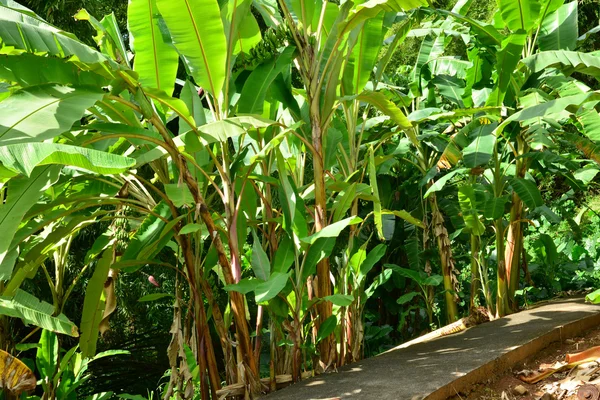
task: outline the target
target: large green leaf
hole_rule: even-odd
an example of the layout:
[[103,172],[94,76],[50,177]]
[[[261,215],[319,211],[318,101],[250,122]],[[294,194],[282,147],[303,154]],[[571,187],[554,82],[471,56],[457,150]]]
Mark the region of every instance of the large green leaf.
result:
[[394,123],[398,125],[402,129],[407,129],[412,127],[412,125],[402,110],[391,101],[381,92],[363,91],[356,99],[369,103],[391,118]]
[[410,85],[411,91],[414,96],[420,96],[422,93],[422,83],[423,85],[422,73],[426,70],[425,67],[429,65],[429,62],[435,60],[443,54],[444,50],[444,41],[443,37],[434,37],[430,35],[423,39],[419,51],[410,79],[411,81]]
[[59,358],[59,349],[57,336],[54,332],[44,329],[40,335],[39,346],[36,353],[36,366],[41,375],[47,377],[53,377]]
[[279,11],[277,1],[275,0],[253,0],[252,4],[254,8],[260,13],[264,20],[265,24],[269,27],[276,27],[280,24],[283,23],[281,15]]
[[422,257],[423,251],[421,243],[417,235],[413,235],[406,240],[405,247],[406,255],[407,253],[408,265],[414,270],[420,270],[422,263]]
[[[380,56],[375,73],[376,80],[380,82],[382,76],[394,54],[396,54],[396,50],[401,43],[403,43],[407,36],[411,31],[412,27],[420,23],[421,15],[420,13],[413,13],[410,18],[408,17],[399,23],[398,21],[394,27],[395,34],[391,37],[386,38],[386,45],[383,50],[383,54]],[[389,42],[390,38],[392,42]]]
[[479,99],[473,94],[473,90],[485,88],[489,82],[492,74],[493,67],[493,63],[488,53],[478,47],[474,47],[467,51],[468,59],[472,63],[471,67],[466,70],[466,87],[463,96],[463,101],[470,107],[475,106],[479,107],[485,103]]
[[593,304],[600,304],[600,289],[598,289],[592,292],[587,295],[586,294],[585,300]]
[[411,301],[416,297],[420,295],[420,293],[418,292],[410,292],[401,296],[396,300],[397,304],[402,305]]
[[565,2],[565,0],[540,0],[540,11],[538,19],[535,23],[541,23],[546,17],[550,15],[562,6]]
[[262,282],[258,279],[241,279],[238,283],[224,286],[224,291],[233,291],[241,293],[245,295],[256,290],[257,286]]
[[54,164],[78,167],[100,174],[115,174],[123,172],[135,165],[135,160],[124,156],[113,154],[91,149],[61,144],[44,142],[45,143],[24,143],[4,146],[0,146],[0,162],[6,167],[14,171],[22,173],[29,176],[36,166]]
[[600,31],[600,25],[598,25],[589,30],[579,37],[577,40],[578,45],[586,41],[588,38],[597,33]]
[[458,197],[462,215],[465,222],[466,227],[470,229],[470,233],[474,235],[479,236],[483,234],[485,230],[485,225],[480,221],[476,205],[476,200],[475,191],[472,185],[460,186],[458,190]]
[[242,90],[238,104],[238,112],[243,113],[262,114],[263,109],[263,105],[267,91],[272,83],[279,74],[285,70],[289,70],[295,51],[295,47],[289,46],[284,49],[282,53],[255,68],[247,79]]
[[372,283],[365,291],[365,298],[360,302],[364,304],[374,293],[376,289],[380,286],[384,284],[389,280],[393,273],[393,269],[384,269],[380,274],[376,276]]
[[233,50],[233,54],[237,55],[242,52],[248,54],[252,48],[257,46],[262,41],[261,31],[257,21],[252,12],[247,12],[241,20],[237,31],[235,34],[237,38]]
[[434,183],[432,184],[423,197],[425,198],[429,197],[429,195],[433,193],[441,190],[445,187],[446,183],[456,175],[466,172],[468,169],[464,168],[460,168],[455,170],[448,173],[440,178]]
[[123,39],[123,35],[121,31],[116,17],[114,11],[109,14],[104,15],[100,23],[103,27],[103,36],[101,37],[101,41],[110,43],[112,58],[121,64],[130,68],[130,65],[127,50]]
[[198,129],[200,137],[207,143],[222,142],[226,141],[230,138],[236,138],[251,130],[258,128],[265,128],[277,124],[277,122],[256,116],[249,116],[241,116],[233,117],[210,123],[199,127]]
[[26,213],[40,198],[41,194],[55,182],[58,178],[60,168],[56,166],[45,166],[34,169],[29,178],[20,177],[11,179],[8,184],[8,197],[0,207],[0,234],[0,264],[5,259],[13,237]]
[[20,12],[10,8],[0,5],[0,36],[5,46],[13,46],[31,53],[46,53],[63,58],[73,57],[80,62],[88,64],[95,64],[94,69],[100,70],[106,68],[97,64],[104,64],[116,69],[118,65],[96,50],[78,40],[72,35],[66,33],[44,22],[40,19],[32,17],[25,12]]
[[273,273],[268,281],[259,283],[256,287],[255,291],[256,301],[257,303],[261,303],[270,300],[275,297],[284,289],[287,284],[289,278],[289,274],[285,273]]
[[510,123],[514,121],[526,121],[532,119],[537,119],[545,116],[563,112],[567,109],[574,107],[577,109],[583,104],[589,101],[595,101],[600,100],[600,93],[594,92],[587,93],[564,97],[549,101],[526,108],[513,114],[498,126],[497,131],[500,131]]
[[148,98],[152,99],[155,103],[160,104],[166,109],[170,109],[189,125],[192,128],[196,126],[194,119],[189,109],[184,101],[178,98],[173,97],[164,92],[164,91],[153,88],[144,88],[144,93]]
[[279,198],[282,205],[283,217],[283,227],[286,232],[293,232],[299,237],[304,237],[308,236],[308,230],[306,220],[304,216],[304,205],[303,200],[296,189],[292,184],[292,181],[288,175],[288,170],[281,151],[277,150],[276,154],[277,162],[277,166],[279,170],[279,179],[281,184],[279,186]]
[[79,336],[77,328],[67,317],[61,314],[57,317],[53,316],[54,312],[54,308],[51,304],[41,301],[27,292],[18,289],[13,297],[0,297],[0,315],[5,315],[11,317],[22,319],[24,323],[34,325],[50,331],[75,337]]
[[486,24],[466,16],[449,11],[443,10],[437,10],[437,12],[443,15],[450,16],[460,21],[467,23],[471,28],[473,34],[484,44],[494,46],[500,45],[504,37],[493,25]]
[[[191,114],[191,117],[196,124],[198,126],[206,124],[206,117],[205,110],[202,103],[202,100],[198,94],[198,90],[194,84],[188,80],[187,80],[183,86],[179,96],[179,99],[184,102],[187,109]],[[180,118],[179,125],[179,132],[182,133],[194,129],[195,127],[189,125],[185,119]]]
[[330,302],[335,305],[342,307],[346,307],[350,305],[351,305],[355,298],[351,295],[335,294],[333,295],[325,296],[323,299]]
[[404,220],[410,223],[423,229],[425,228],[425,226],[422,221],[412,216],[408,211],[404,210],[382,210],[382,214],[386,215],[387,214],[391,214]]
[[103,294],[104,286],[111,265],[112,257],[112,251],[107,249],[97,263],[92,276],[89,280],[86,288],[80,327],[81,334],[79,343],[83,359],[93,357],[96,353],[96,347],[99,331],[99,326],[103,315],[105,303]]
[[383,232],[382,203],[381,202],[377,179],[377,172],[374,159],[374,151],[373,146],[370,146],[368,154],[368,168],[369,180],[371,189],[371,193],[373,197],[373,213],[374,221],[377,233],[380,240],[384,240],[385,238]]
[[360,265],[360,271],[361,275],[365,276],[369,273],[376,263],[380,261],[381,258],[386,254],[387,246],[383,244],[379,244],[369,252],[365,258]]
[[223,23],[224,31],[227,42],[227,48],[229,60],[229,67],[231,67],[232,55],[240,53],[242,51],[246,53],[253,47],[261,40],[260,30],[252,12],[250,8],[252,3],[252,0],[236,0],[226,2],[221,4],[221,15]]
[[15,265],[19,255],[19,247],[15,247],[9,249],[5,256],[4,255],[0,264],[0,281],[5,281],[11,278]]
[[220,94],[227,73],[225,69],[227,50],[226,40],[218,2],[214,0],[156,0],[159,10],[165,21],[170,33],[174,45],[177,49],[194,79],[198,85],[208,91],[217,99]]
[[582,129],[582,133],[595,143],[600,143],[600,114],[593,108],[587,109],[582,107],[578,112],[576,116],[581,125]]
[[103,91],[86,88],[77,88],[54,85],[44,85],[29,87],[18,91],[0,103],[0,114],[2,118],[0,122],[0,145],[30,142],[37,142],[57,136],[69,130],[73,124],[83,116],[87,108],[92,106],[103,97]]
[[362,219],[359,217],[349,217],[347,218],[329,225],[325,227],[321,230],[310,236],[301,239],[301,241],[307,243],[311,245],[315,243],[318,239],[328,237],[337,237],[347,226],[356,224],[362,222]]
[[294,245],[288,235],[283,235],[279,242],[277,250],[275,254],[273,262],[272,271],[275,272],[286,273],[295,260],[295,251]]
[[543,20],[542,25],[538,39],[538,46],[541,51],[556,50],[574,50],[576,46],[578,37],[577,8],[577,1],[565,4],[553,13],[549,15]]
[[348,62],[344,71],[343,84],[344,94],[349,95],[361,92],[369,80],[378,56],[383,40],[383,31],[382,27],[383,21],[383,15],[382,14],[368,20],[359,29],[355,44],[349,57]]
[[32,17],[41,20],[43,23],[43,20],[33,11],[29,8],[28,8],[13,0],[0,0],[0,4],[6,6],[6,7],[25,14]]
[[535,184],[525,179],[521,178],[510,178],[509,182],[513,189],[526,206],[532,210],[536,208],[544,205],[544,203],[539,190]]
[[350,12],[345,22],[339,27],[339,35],[342,36],[353,29],[362,22],[370,18],[377,16],[381,11],[396,12],[407,11],[414,8],[428,5],[427,0],[370,0],[363,3],[357,4]]
[[398,273],[402,276],[412,279],[420,285],[424,283],[426,277],[425,273],[406,268],[400,267],[396,265],[392,264],[385,264],[385,267],[390,269]]
[[486,125],[481,125],[474,129],[472,135],[476,137],[463,151],[463,160],[466,167],[470,168],[474,168],[482,165],[486,165],[491,159],[496,139],[493,134],[496,124],[490,124]]
[[316,343],[318,343],[322,340],[329,336],[334,332],[337,325],[337,319],[336,315],[330,315],[319,327],[318,332],[316,338]]
[[469,145],[468,134],[480,124],[476,121],[472,121],[451,137],[442,154],[438,162],[438,167],[448,169],[457,164],[462,158],[462,150]]
[[460,107],[464,107],[462,99],[464,95],[465,89],[465,84],[463,80],[452,76],[444,75],[440,75],[435,77],[430,82],[434,84],[441,96]]
[[171,95],[173,91],[178,65],[178,53],[165,36],[165,32],[161,31],[160,25],[162,21],[156,5],[156,0],[130,0],[128,6],[128,27],[130,35],[130,44],[135,53],[134,64],[134,69],[139,75],[139,80],[142,85],[159,89]]
[[305,256],[302,277],[304,279],[316,272],[316,265],[323,259],[329,256],[333,250],[336,241],[335,238],[329,237],[324,237],[319,239],[313,244],[309,248]]
[[92,72],[82,70],[73,63],[59,58],[25,53],[17,55],[8,55],[4,54],[0,55],[0,79],[16,83],[22,87],[35,86],[50,83],[78,86],[85,85],[95,87],[108,86],[109,80],[105,77]]
[[600,55],[592,53],[586,53],[561,50],[556,51],[544,51],[523,59],[521,63],[525,65],[534,74],[542,71],[547,68],[558,68],[564,75],[568,76],[574,72],[578,72],[590,75],[596,77],[600,77]]
[[295,21],[299,21],[305,29],[309,29],[311,25],[315,11],[315,1],[297,0],[284,0],[294,20]]
[[498,198],[486,192],[486,198],[484,204],[483,214],[486,219],[495,220],[499,219],[504,215],[506,203],[510,200],[508,196],[503,196]]
[[171,184],[164,184],[165,193],[167,196],[173,203],[177,207],[181,207],[185,205],[191,206],[194,202],[194,199],[187,185],[179,183],[175,183]]
[[547,234],[540,234],[539,238],[534,242],[534,246],[536,246],[537,250],[541,252],[547,264],[551,265],[555,264],[558,260],[558,254],[556,246],[552,238]]
[[352,204],[355,200],[357,183],[353,183],[337,195],[334,202],[332,212],[333,210],[333,221],[339,221],[345,215],[350,208]]
[[86,9],[80,9],[73,17],[79,21],[88,21],[92,27],[96,30],[97,35],[93,37],[102,53],[121,64],[129,65],[125,48],[114,14],[115,13],[107,15],[100,21],[99,21],[88,13]]
[[264,281],[268,281],[271,274],[271,267],[269,259],[262,246],[261,242],[256,234],[253,229],[252,233],[253,237],[253,241],[251,262],[251,266],[254,272],[256,277]]
[[521,30],[528,31],[536,25],[536,20],[539,16],[541,8],[541,2],[538,0],[498,0],[498,3],[502,18],[509,29],[513,31]]
[[496,68],[497,77],[494,89],[486,102],[486,106],[502,106],[505,95],[509,88],[509,84],[514,75],[514,71],[521,57],[522,52],[527,36],[522,30],[512,34],[502,42],[502,49],[497,53]]
[[[157,241],[160,237],[162,232],[166,225],[163,219],[159,218],[155,215],[149,214],[144,220],[129,243],[121,259],[122,261],[139,259],[138,257],[142,251]],[[170,217],[171,213],[168,205],[164,202],[159,202],[152,212],[166,219]]]

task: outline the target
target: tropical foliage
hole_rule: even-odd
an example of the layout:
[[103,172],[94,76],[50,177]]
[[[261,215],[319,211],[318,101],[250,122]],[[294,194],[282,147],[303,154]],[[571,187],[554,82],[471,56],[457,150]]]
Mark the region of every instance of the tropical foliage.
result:
[[[128,0],[126,32],[115,13],[96,20],[93,10],[78,10],[74,18],[94,31],[94,45],[45,21],[45,17],[11,0],[0,0],[0,344],[9,353],[37,348],[34,366],[24,372],[37,371],[44,398],[111,398],[113,392],[92,393],[95,360],[127,352],[101,352],[113,330],[134,329],[114,322],[126,320],[133,326],[136,320],[127,296],[139,289],[139,302],[170,311],[170,345],[160,350],[169,360],[161,398],[219,398],[224,395],[253,396],[275,390],[280,383],[327,371],[378,352],[388,336],[404,340],[483,308],[492,319],[517,311],[524,302],[599,283],[597,208],[593,206],[600,160],[599,54],[589,50],[588,38],[598,30],[580,31],[577,2],[558,0],[500,0],[489,21],[473,19],[472,0],[461,0],[446,8],[420,0],[319,1],[301,0]],[[418,48],[414,60],[398,55],[412,46]]]

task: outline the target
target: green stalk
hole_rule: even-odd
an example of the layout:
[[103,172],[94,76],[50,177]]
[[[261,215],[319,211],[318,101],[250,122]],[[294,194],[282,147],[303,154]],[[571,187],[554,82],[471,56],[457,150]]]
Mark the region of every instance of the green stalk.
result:
[[[507,279],[504,255],[504,231],[503,218],[501,217],[494,221],[496,240],[497,266],[497,291],[496,312],[498,317],[502,317],[507,314],[509,309],[508,304],[508,294]],[[501,196],[504,186],[502,181],[501,162],[497,149],[497,140],[494,149],[495,168],[494,169],[494,195],[498,198]]]
[[[523,203],[517,194],[513,192],[512,197],[512,202],[505,254],[505,258],[508,284],[508,300],[512,311],[516,311],[517,307],[514,296],[519,285],[520,271],[520,264],[523,245],[523,226],[521,221],[523,220]],[[527,168],[527,158],[520,157],[530,149],[527,143],[520,134],[517,138],[517,147],[516,176],[520,178],[524,178]]]
[[478,265],[480,246],[480,239],[478,235],[471,234],[470,240],[471,252],[471,284],[470,291],[471,289],[470,304],[470,310],[475,309],[476,305],[476,300],[478,297],[478,292],[480,287],[479,270]]

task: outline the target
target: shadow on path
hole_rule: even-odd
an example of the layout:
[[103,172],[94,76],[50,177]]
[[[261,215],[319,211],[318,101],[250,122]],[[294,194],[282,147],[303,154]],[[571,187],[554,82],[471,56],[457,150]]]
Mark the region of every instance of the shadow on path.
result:
[[[400,349],[393,349],[384,354],[343,367],[336,373],[330,373],[306,380],[267,396],[269,400],[283,399],[296,400],[342,398],[347,399],[404,399],[411,400],[422,399],[439,389],[491,362],[499,362],[502,357],[537,338],[565,325],[599,315],[599,306],[584,304],[583,299],[570,299],[550,303],[497,320],[474,327],[462,333],[446,337]],[[493,368],[509,368],[513,365],[499,365]]]

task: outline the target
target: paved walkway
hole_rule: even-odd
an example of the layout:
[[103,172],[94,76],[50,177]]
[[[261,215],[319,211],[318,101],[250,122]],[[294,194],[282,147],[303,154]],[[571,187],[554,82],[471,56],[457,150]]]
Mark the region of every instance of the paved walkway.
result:
[[516,363],[546,347],[550,343],[578,335],[588,329],[600,326],[600,306],[585,304],[582,299],[570,299],[550,303],[491,322],[474,327],[462,333],[399,349],[395,349],[379,356],[346,366],[335,373],[321,375],[288,387],[268,396],[268,400],[348,399],[373,400],[393,399],[398,400],[444,399],[466,390],[475,383],[482,382],[510,368]]

